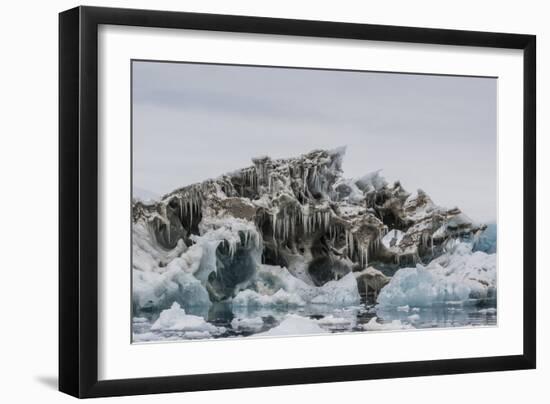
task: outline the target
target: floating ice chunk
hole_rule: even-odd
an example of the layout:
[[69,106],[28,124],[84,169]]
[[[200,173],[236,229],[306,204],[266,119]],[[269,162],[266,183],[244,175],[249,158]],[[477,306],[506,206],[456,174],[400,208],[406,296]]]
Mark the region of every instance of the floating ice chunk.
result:
[[162,338],[159,334],[151,332],[138,333],[134,332],[132,338],[132,342],[137,343],[142,342],[157,341]]
[[436,304],[459,304],[471,298],[477,299],[491,297],[496,287],[496,255],[479,252],[472,252],[472,246],[467,243],[455,243],[450,252],[435,259],[429,265],[425,266],[419,264],[415,267],[399,269],[390,281],[381,291],[378,297],[379,306],[408,306],[424,307]]
[[234,318],[231,322],[231,326],[234,330],[257,331],[262,330],[264,323],[262,317],[253,317],[251,318]]
[[470,292],[469,288],[456,280],[448,279],[444,277],[440,277],[418,264],[416,268],[403,268],[397,271],[393,278],[390,281],[381,291],[378,297],[378,303],[382,306],[400,306],[411,305],[424,307],[429,306],[435,303],[444,303],[450,300],[466,300]]
[[318,324],[323,325],[348,325],[352,323],[352,318],[349,318],[335,317],[332,315],[328,315],[318,320]]
[[187,331],[189,332],[185,332],[184,337],[186,339],[202,339],[211,338],[212,336],[210,332],[206,331]]
[[215,334],[223,332],[222,328],[219,328],[205,321],[202,317],[186,314],[184,309],[182,309],[178,303],[174,302],[170,309],[163,310],[156,322],[152,325],[151,330],[166,331],[185,331],[186,333],[191,332],[197,332]]
[[412,315],[411,315],[407,317],[409,321],[413,323],[416,322],[420,319],[420,316],[418,314],[414,314]]
[[410,308],[409,305],[405,305],[403,306],[399,306],[397,307],[397,311],[408,312],[409,312]]
[[329,315],[317,320],[317,323],[323,328],[330,330],[339,331],[346,330],[350,330],[355,327],[357,322],[355,315],[351,315],[347,317],[336,317],[333,315]]
[[363,324],[362,328],[367,331],[371,331],[394,330],[398,330],[414,328],[411,325],[402,323],[400,320],[394,320],[390,323],[381,323],[377,322],[377,317],[373,317],[367,324]]
[[263,333],[255,334],[258,336],[271,336],[294,335],[319,334],[327,333],[328,331],[320,327],[317,321],[304,317],[289,313],[279,325]]

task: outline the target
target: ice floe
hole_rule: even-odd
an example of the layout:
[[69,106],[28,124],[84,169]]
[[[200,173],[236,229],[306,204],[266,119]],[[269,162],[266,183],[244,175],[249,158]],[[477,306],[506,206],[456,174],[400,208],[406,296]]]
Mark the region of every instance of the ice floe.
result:
[[256,334],[256,336],[263,336],[261,337],[270,336],[296,335],[319,334],[323,334],[329,332],[318,325],[318,321],[292,314],[288,314],[279,325],[263,333]]

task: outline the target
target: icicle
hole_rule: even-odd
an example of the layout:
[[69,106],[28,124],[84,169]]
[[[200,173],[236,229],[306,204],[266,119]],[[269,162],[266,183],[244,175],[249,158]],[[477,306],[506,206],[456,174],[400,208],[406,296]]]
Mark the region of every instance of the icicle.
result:
[[193,220],[193,214],[192,203],[192,199],[189,199],[188,204],[189,204],[190,220],[190,228],[192,228]]

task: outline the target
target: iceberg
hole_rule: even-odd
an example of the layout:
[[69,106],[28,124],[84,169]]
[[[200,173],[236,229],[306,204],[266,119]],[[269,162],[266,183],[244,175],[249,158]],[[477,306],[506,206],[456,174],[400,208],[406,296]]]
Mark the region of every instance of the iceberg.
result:
[[[225,335],[217,325],[224,323],[234,335],[260,332],[280,322],[270,333],[296,333],[295,329],[340,331],[360,329],[360,315],[350,308],[365,304],[400,312],[406,324],[369,322],[365,329],[399,328],[423,320],[407,314],[422,307],[476,300],[495,300],[496,293],[496,229],[475,223],[457,207],[449,209],[436,205],[424,191],[407,192],[399,182],[388,183],[378,171],[353,178],[344,178],[342,167],[345,149],[315,150],[295,157],[276,159],[265,156],[253,158],[251,165],[202,182],[184,186],[154,200],[136,198],[132,204],[132,328],[138,341],[185,338],[191,339]],[[215,318],[216,325],[209,324],[204,318]],[[228,313],[220,314],[216,310],[223,306]]]

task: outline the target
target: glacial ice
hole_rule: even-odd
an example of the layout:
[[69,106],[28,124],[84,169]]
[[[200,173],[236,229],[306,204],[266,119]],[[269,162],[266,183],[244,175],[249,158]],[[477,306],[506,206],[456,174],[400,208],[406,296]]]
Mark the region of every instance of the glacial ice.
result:
[[322,304],[340,306],[348,306],[360,304],[360,297],[357,286],[357,282],[353,274],[349,273],[339,280],[330,281],[320,287],[318,293],[311,301],[311,303],[318,304]]
[[[405,307],[414,312],[420,307],[478,299],[495,299],[496,288],[496,229],[475,223],[457,208],[447,209],[437,206],[421,189],[411,195],[397,182],[390,184],[377,172],[350,179],[342,178],[342,161],[345,149],[317,150],[300,156],[286,159],[274,159],[264,156],[253,159],[253,165],[203,182],[178,189],[148,204],[135,199],[132,211],[133,315],[141,320],[133,321],[134,330],[141,330],[136,340],[153,340],[158,337],[159,330],[148,331],[151,313],[177,314],[181,317],[206,313],[217,302],[230,308],[231,330],[260,332],[275,321],[283,321],[272,331],[301,326],[341,331],[356,327],[357,313],[349,314],[344,311],[361,303],[360,292],[369,304],[376,302],[381,310],[398,311],[404,323],[382,324],[375,320],[366,325],[365,329],[405,328],[416,321],[415,314],[410,316]],[[162,335],[164,339],[201,338],[213,335],[211,330],[173,330]],[[283,316],[290,312],[306,313],[322,320]]]
[[247,289],[238,293],[233,300],[233,306],[261,307],[266,306],[303,306],[307,304],[318,304],[336,306],[343,306],[356,305],[360,303],[360,298],[354,274],[350,273],[338,280],[330,281],[320,287],[312,286],[295,277],[285,268],[267,265],[261,265],[252,284],[256,290]]
[[404,306],[426,307],[436,304],[443,304],[451,302],[464,302],[471,298],[477,299],[489,297],[496,286],[496,255],[477,251],[472,253],[472,244],[463,242],[459,242],[454,246],[453,250],[433,260],[426,266],[419,264],[414,267],[402,268],[397,271],[390,281],[381,291],[378,297],[378,305],[383,306],[391,306],[395,307]]
[[132,230],[132,263],[134,268],[144,272],[161,271],[160,265],[165,265],[188,249],[181,238],[176,244],[176,247],[171,250],[167,250],[161,247],[152,235],[150,230],[144,222],[133,223]]
[[497,249],[497,227],[496,223],[489,223],[486,228],[474,241],[474,247],[473,251],[480,251],[484,252],[488,254],[492,254],[496,253]]
[[147,272],[136,270],[133,271],[133,287],[132,300],[135,309],[153,309],[157,310],[169,307],[174,302],[178,302],[187,309],[194,306],[200,306],[207,307],[211,305],[208,293],[202,283],[192,275],[177,268],[172,268],[163,273],[153,272]]

